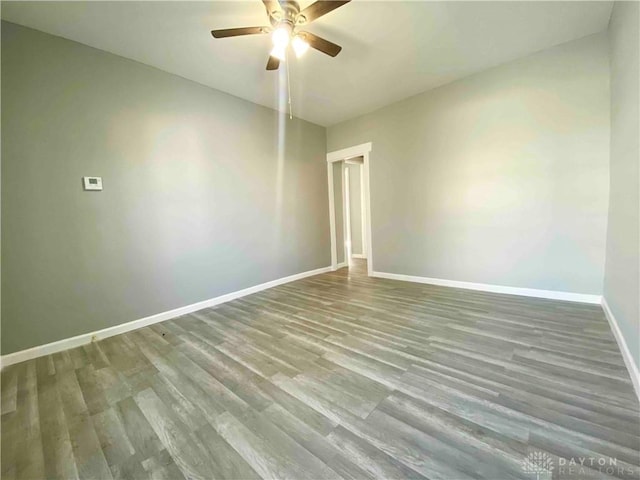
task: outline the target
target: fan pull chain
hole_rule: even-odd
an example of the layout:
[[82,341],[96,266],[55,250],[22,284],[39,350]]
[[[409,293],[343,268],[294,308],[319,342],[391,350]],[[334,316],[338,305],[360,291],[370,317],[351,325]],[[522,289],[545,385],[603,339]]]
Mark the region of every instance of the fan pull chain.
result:
[[286,58],[285,62],[286,66],[287,78],[287,89],[288,97],[289,117],[291,121],[292,119],[292,112],[291,91],[290,79],[289,68],[289,60],[288,56],[289,56],[288,52],[285,52]]

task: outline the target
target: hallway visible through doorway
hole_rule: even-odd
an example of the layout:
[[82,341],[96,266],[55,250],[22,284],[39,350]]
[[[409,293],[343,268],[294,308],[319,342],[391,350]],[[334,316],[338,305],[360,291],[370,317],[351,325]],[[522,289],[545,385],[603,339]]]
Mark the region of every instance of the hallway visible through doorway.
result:
[[364,211],[363,208],[364,203],[363,172],[363,157],[358,157],[344,161],[345,225],[345,242],[348,262],[346,264],[351,265],[353,259],[366,259],[366,249],[365,244],[366,240]]

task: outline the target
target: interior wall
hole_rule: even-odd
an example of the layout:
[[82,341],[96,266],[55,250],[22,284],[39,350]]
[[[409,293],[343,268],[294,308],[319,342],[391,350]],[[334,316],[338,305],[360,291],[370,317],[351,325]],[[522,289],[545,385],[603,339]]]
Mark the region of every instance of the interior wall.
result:
[[[109,53],[23,27],[2,22],[2,348],[4,354],[126,322],[297,273],[330,265],[325,129],[257,105]],[[81,176],[103,176],[104,191],[83,192]],[[277,145],[281,128],[285,134],[283,149]]]
[[636,364],[640,367],[640,177],[640,72],[640,6],[637,2],[615,1],[609,28],[611,80],[611,134],[610,157],[610,192],[604,296],[608,305],[616,319]]
[[359,164],[348,163],[347,167],[349,171],[349,196],[350,216],[351,250],[352,254],[360,255],[364,254],[363,245],[362,219],[361,176],[362,166]]
[[602,294],[608,200],[609,122],[609,74],[606,32],[572,42],[500,66],[328,128],[328,152],[372,141],[370,160],[371,221],[375,271],[490,284],[591,294]]

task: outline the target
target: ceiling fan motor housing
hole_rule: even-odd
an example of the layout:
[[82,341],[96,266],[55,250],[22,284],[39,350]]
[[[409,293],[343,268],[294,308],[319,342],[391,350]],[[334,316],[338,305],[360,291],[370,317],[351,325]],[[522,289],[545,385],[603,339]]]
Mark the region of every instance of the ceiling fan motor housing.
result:
[[296,24],[302,24],[306,22],[306,18],[302,15],[300,15],[300,6],[295,0],[284,0],[279,2],[280,8],[278,9],[267,10],[271,24],[275,28],[282,26],[289,28],[292,33]]

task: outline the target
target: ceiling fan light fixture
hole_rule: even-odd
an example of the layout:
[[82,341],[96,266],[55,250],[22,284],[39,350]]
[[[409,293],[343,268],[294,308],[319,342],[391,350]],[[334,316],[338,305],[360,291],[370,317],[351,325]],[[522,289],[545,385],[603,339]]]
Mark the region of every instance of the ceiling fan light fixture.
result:
[[281,61],[285,61],[286,59],[286,45],[284,46],[275,45],[271,51],[269,55]]
[[292,46],[297,58],[300,58],[309,48],[309,43],[304,40],[300,35],[296,35],[292,41]]
[[280,25],[273,31],[272,36],[272,42],[274,46],[274,49],[278,48],[284,50],[288,45],[290,41],[291,33],[291,28],[285,25]]

